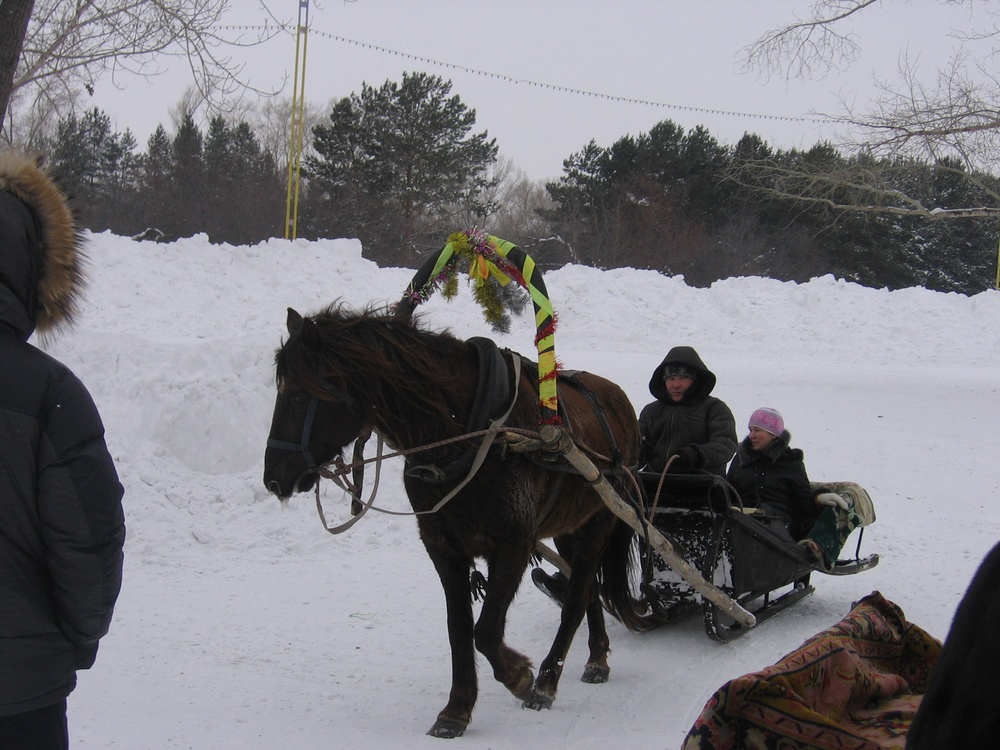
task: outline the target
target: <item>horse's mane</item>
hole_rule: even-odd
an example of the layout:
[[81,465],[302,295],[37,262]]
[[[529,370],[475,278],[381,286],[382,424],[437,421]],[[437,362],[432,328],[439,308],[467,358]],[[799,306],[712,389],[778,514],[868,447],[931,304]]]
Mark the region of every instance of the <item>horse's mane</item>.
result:
[[433,332],[420,327],[418,317],[395,317],[386,308],[370,307],[355,313],[341,303],[335,303],[308,317],[319,333],[319,346],[300,333],[291,335],[276,354],[276,371],[279,383],[292,381],[319,398],[331,398],[328,384],[350,395],[364,407],[385,415],[413,415],[424,421],[454,425],[455,402],[449,402],[448,395],[456,393],[456,370],[471,356],[465,343],[448,332]]

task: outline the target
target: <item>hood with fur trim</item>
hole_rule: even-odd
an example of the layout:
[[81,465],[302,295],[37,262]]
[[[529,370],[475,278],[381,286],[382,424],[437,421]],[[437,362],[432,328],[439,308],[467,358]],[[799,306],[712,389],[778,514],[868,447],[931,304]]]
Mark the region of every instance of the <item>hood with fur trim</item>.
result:
[[30,157],[12,152],[0,153],[0,325],[25,340],[37,329],[43,336],[73,321],[82,284],[82,273],[85,260],[82,251],[82,242],[66,198],[51,178]]

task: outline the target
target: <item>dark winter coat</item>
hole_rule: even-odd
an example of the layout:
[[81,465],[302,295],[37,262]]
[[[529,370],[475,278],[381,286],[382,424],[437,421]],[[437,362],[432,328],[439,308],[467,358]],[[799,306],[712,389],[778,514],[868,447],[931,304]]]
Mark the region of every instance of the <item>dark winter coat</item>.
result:
[[1000,624],[1000,543],[990,551],[979,567],[957,609],[938,661],[931,672],[927,686],[906,737],[906,750],[939,750],[943,748],[981,748],[994,747],[1000,732],[1000,714],[997,710],[996,678],[1000,668],[1000,643],[997,639]]
[[817,514],[815,503],[816,492],[811,488],[804,463],[804,453],[799,449],[790,447],[790,433],[786,430],[761,452],[754,451],[747,437],[742,441],[726,475],[727,480],[736,490],[745,505],[752,507],[760,507],[770,515],[777,515],[785,520],[792,538],[799,541],[812,525]]
[[[716,376],[704,364],[695,350],[687,346],[679,346],[671,349],[654,371],[649,382],[649,391],[657,399],[642,409],[639,418],[639,425],[642,442],[642,464],[650,471],[662,472],[668,458],[689,446],[695,450],[696,460],[688,469],[703,469],[722,476],[737,447],[736,423],[732,412],[722,400],[710,395],[717,382]],[[697,372],[697,376],[681,402],[676,403],[670,398],[664,383],[663,374],[668,364],[682,364]]]
[[68,368],[26,341],[37,327],[42,335],[71,320],[80,279],[79,239],[63,196],[31,160],[0,154],[0,715],[18,714],[62,701],[76,685],[76,671],[93,665],[99,640],[107,631],[121,583],[122,551],[125,533],[121,501],[123,490],[105,443],[103,423],[88,391]]

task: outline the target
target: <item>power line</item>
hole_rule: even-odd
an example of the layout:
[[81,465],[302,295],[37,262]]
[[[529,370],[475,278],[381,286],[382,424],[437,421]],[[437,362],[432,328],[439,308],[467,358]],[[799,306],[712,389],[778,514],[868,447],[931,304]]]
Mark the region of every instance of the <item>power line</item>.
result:
[[[828,120],[820,118],[797,116],[799,117],[742,112],[731,110],[697,107],[603,93],[520,78],[461,65],[442,61],[336,35],[313,28],[311,33],[331,40],[423,63],[518,85],[522,84],[532,87],[580,96],[585,96],[620,103],[626,103],[696,113],[762,120],[827,124]],[[221,28],[248,30],[274,30],[270,27],[252,26],[230,26]],[[291,33],[291,28],[283,25],[280,29]]]

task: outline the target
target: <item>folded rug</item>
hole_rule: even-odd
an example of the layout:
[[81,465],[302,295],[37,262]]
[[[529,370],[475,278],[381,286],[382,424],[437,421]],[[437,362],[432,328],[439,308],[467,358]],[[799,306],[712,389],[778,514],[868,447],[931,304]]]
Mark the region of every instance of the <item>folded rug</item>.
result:
[[841,622],[813,637],[769,668],[731,680],[714,693],[684,740],[683,750],[903,750],[906,734],[941,650],[941,643],[917,626],[907,622],[900,608],[875,591],[858,602]]

